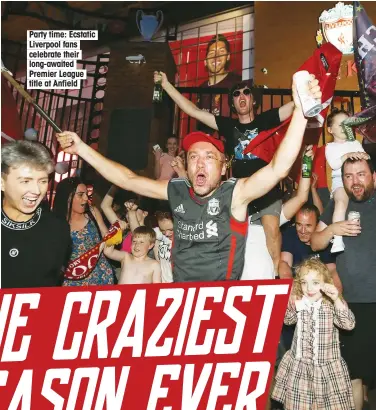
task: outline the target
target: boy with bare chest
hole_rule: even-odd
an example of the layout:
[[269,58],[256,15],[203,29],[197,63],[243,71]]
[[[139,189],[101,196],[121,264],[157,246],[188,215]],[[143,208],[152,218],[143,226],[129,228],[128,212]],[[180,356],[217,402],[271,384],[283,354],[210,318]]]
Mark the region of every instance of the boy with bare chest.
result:
[[121,262],[121,272],[119,278],[118,284],[134,284],[157,283],[161,283],[161,270],[160,263],[157,261],[148,257],[149,250],[153,248],[156,238],[154,230],[141,225],[133,231],[132,239],[131,254],[123,251],[115,250],[113,247],[105,248],[104,253],[108,258]]

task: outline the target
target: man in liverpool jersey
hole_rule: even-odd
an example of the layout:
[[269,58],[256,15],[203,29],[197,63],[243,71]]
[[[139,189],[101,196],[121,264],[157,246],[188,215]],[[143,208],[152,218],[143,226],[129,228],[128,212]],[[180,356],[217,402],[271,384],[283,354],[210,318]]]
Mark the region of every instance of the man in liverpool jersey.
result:
[[[248,224],[247,217],[248,203],[266,194],[280,181],[287,176],[299,153],[307,121],[303,114],[296,88],[293,83],[293,94],[294,106],[293,115],[286,135],[270,163],[251,176],[238,179],[231,179],[222,183],[222,176],[226,173],[225,148],[222,141],[200,131],[189,134],[184,138],[183,147],[187,154],[187,169],[188,179],[176,179],[169,181],[156,181],[137,175],[129,169],[104,157],[84,143],[75,133],[67,131],[57,135],[61,147],[67,153],[79,155],[99,172],[103,177],[121,188],[156,199],[169,200],[174,219],[174,243],[172,259],[174,281],[207,281],[231,279],[239,279],[242,273],[245,242]],[[321,98],[321,90],[313,75],[309,85],[310,92],[314,98]]]

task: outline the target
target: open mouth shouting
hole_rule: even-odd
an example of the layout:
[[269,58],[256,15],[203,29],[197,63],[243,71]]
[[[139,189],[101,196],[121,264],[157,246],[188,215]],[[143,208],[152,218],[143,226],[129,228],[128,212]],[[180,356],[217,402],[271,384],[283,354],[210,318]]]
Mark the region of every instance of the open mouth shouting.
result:
[[240,108],[245,108],[247,106],[247,102],[245,98],[241,98],[239,101],[239,104]]
[[205,174],[201,172],[196,175],[196,185],[200,187],[205,186],[206,182],[207,179]]

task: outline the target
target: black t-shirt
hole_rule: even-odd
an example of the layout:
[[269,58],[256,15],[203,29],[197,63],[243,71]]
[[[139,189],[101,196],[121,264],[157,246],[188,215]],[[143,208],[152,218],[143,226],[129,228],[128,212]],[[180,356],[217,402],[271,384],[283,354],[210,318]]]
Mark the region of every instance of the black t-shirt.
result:
[[49,211],[39,207],[34,215],[29,221],[20,223],[10,220],[3,211],[1,228],[2,240],[2,255],[1,284],[2,288],[46,287],[62,285],[62,268],[69,259],[71,247],[70,227],[66,221],[61,220]]
[[[345,251],[337,254],[337,268],[343,287],[343,293],[346,301],[350,303],[376,303],[376,254],[375,249],[376,227],[376,192],[374,192],[371,198],[363,202],[356,202],[350,199],[347,207],[345,220],[348,220],[348,212],[355,211],[360,213],[360,223],[362,230],[360,235],[354,236],[343,236],[343,240],[345,245]],[[327,206],[319,219],[328,226],[332,224],[332,220],[334,209],[334,199]]]
[[[244,150],[249,144],[260,132],[277,127],[281,122],[279,116],[279,108],[275,108],[257,115],[252,122],[244,124],[240,123],[238,119],[220,116],[215,117],[220,137],[225,137],[225,150],[229,158],[233,157],[232,168],[232,177],[239,178],[249,177],[269,163],[251,153],[244,155]],[[282,197],[282,195],[278,185],[266,195],[252,202],[249,211],[250,215],[267,207]]]
[[321,251],[313,251],[310,246],[300,241],[295,226],[291,226],[282,232],[282,243],[281,252],[288,252],[292,254],[293,258],[293,271],[295,270],[294,267],[309,258],[315,257],[320,259],[323,263],[327,264],[332,263],[336,263],[336,259],[330,250],[331,247],[329,246],[325,249]]

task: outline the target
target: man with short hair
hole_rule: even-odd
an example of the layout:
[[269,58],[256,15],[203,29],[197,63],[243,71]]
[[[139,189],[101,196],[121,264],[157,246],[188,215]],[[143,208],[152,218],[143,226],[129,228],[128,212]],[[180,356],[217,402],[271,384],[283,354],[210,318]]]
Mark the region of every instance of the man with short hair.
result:
[[[225,88],[230,89],[233,85],[242,82],[242,76],[228,70],[229,69],[231,52],[230,47],[230,43],[224,35],[220,34],[217,36],[213,36],[207,46],[204,63],[208,73],[208,79],[201,83],[199,87],[209,88],[213,87],[218,88]],[[221,97],[221,94],[206,94],[202,95],[199,95],[198,106],[202,109],[216,115],[223,115],[227,116],[231,114],[230,108],[226,96]],[[198,129],[212,133],[214,130],[198,122]]]
[[305,259],[314,257],[319,259],[326,264],[329,270],[332,274],[337,287],[341,288],[336,270],[335,257],[331,253],[329,247],[321,251],[316,252],[311,249],[311,237],[319,221],[320,215],[318,208],[314,205],[309,204],[305,204],[297,213],[295,217],[295,226],[288,227],[282,234],[282,246],[281,259],[279,265],[279,275],[281,279],[293,278],[294,274],[294,267],[304,261]]
[[230,43],[224,35],[218,33],[218,36],[214,35],[208,43],[206,50],[206,57],[204,61],[205,66],[208,72],[208,80],[203,82],[199,87],[204,87],[216,85],[219,88],[223,87],[227,89],[230,84],[241,81],[241,76],[229,71],[231,52]]
[[[255,108],[257,104],[254,91],[249,80],[243,81],[233,86],[229,93],[229,106],[238,115],[238,119],[222,116],[216,116],[211,113],[197,107],[180,93],[175,88],[168,80],[166,74],[162,72],[154,72],[154,81],[160,81],[163,88],[173,100],[186,114],[218,132],[219,136],[225,138],[225,151],[229,159],[229,163],[232,167],[232,176],[236,178],[243,178],[252,175],[268,163],[252,154],[244,154],[245,149],[254,138],[262,131],[274,128],[291,116],[295,105],[292,101],[280,107],[255,115]],[[277,270],[280,257],[281,245],[281,238],[279,223],[282,204],[281,199],[282,195],[278,186],[274,186],[270,191],[249,205],[249,222],[260,220],[266,234],[266,245],[273,261],[275,273]],[[243,273],[248,277],[258,278],[256,270]],[[273,276],[274,272],[269,275]]]
[[[79,155],[107,179],[119,187],[157,199],[168,199],[173,213],[174,225],[173,270],[174,281],[203,281],[237,279],[241,276],[244,260],[244,251],[247,228],[247,209],[250,202],[265,194],[281,180],[287,176],[300,150],[307,121],[303,114],[294,83],[293,94],[295,109],[289,128],[272,161],[258,172],[247,178],[229,180],[222,183],[222,177],[226,171],[224,142],[202,132],[194,132],[184,137],[183,148],[187,153],[187,169],[188,179],[176,179],[169,181],[155,181],[137,175],[127,168],[107,159],[82,142],[75,133],[65,132],[56,136],[65,152]],[[321,98],[321,93],[317,79],[310,82],[310,92],[314,98]]]
[[348,334],[342,334],[341,341],[343,349],[341,354],[347,363],[352,381],[356,410],[363,408],[363,391],[362,384],[372,386],[376,381],[376,356],[375,351],[376,329],[376,256],[375,248],[376,228],[376,174],[371,160],[354,160],[349,158],[342,164],[342,178],[345,190],[349,198],[349,202],[346,213],[346,218],[352,210],[360,214],[360,223],[355,220],[348,220],[332,223],[332,219],[334,208],[334,200],[329,203],[322,216],[316,232],[312,234],[311,243],[312,249],[322,249],[327,247],[335,235],[342,235],[346,247],[344,252],[337,254],[337,267],[344,291],[344,297],[356,318],[356,325],[354,330]]
[[48,188],[49,176],[54,170],[54,165],[48,151],[42,144],[25,141],[17,141],[8,143],[2,147],[1,153],[2,167],[2,191],[3,195],[1,227],[2,239],[2,288],[14,288],[56,286],[60,285],[62,281],[62,267],[68,259],[71,241],[69,226],[65,220],[59,220],[55,215],[44,208],[41,203],[45,196]]

